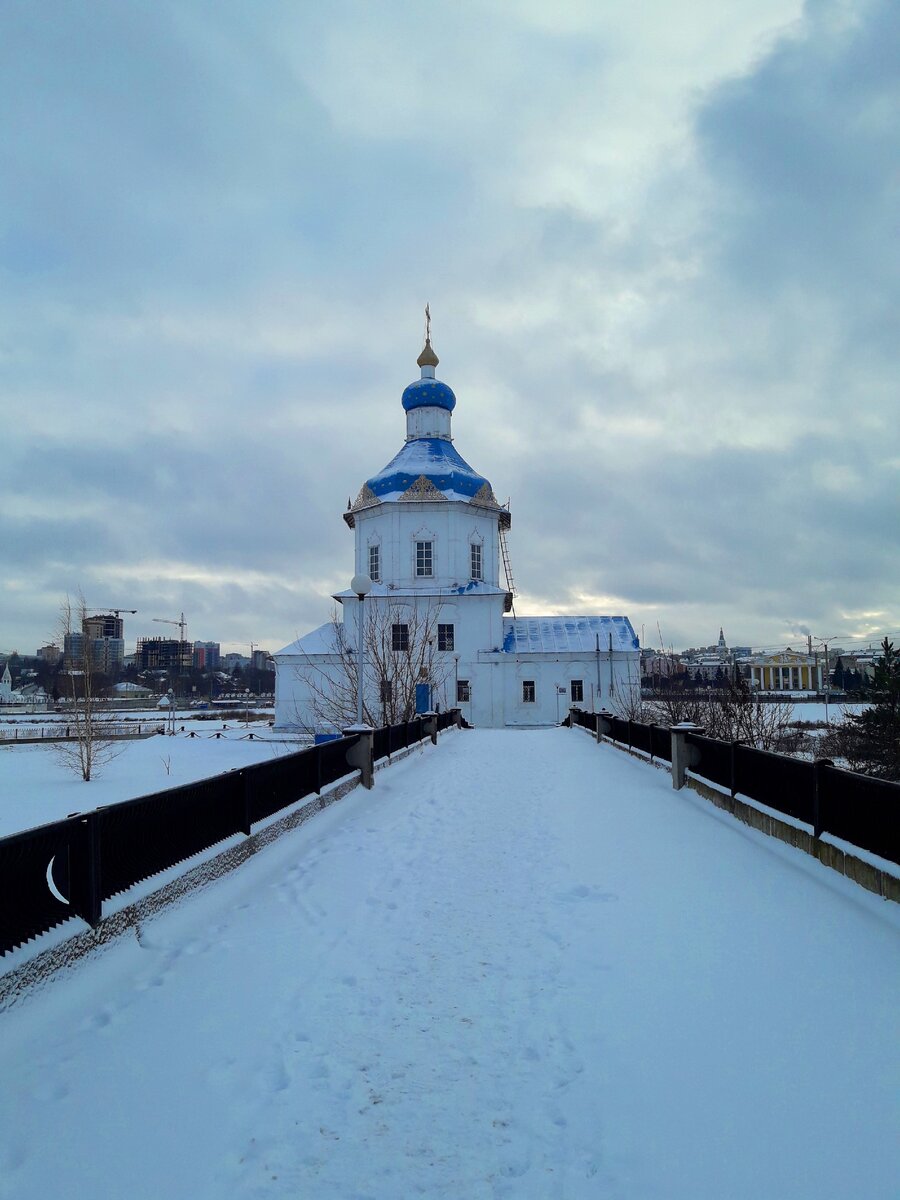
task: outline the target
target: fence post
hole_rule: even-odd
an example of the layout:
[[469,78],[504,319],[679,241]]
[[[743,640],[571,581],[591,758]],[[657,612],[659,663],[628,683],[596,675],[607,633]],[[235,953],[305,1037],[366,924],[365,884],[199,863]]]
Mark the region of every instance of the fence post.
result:
[[733,799],[737,792],[736,778],[736,752],[737,742],[732,738],[730,749],[730,794]]
[[703,733],[703,728],[691,722],[684,722],[671,727],[672,751],[672,781],[674,789],[679,790],[684,787],[687,779],[687,768],[696,764],[695,757],[686,741],[686,735],[690,733]]
[[97,812],[91,812],[79,818],[76,832],[71,844],[72,854],[70,865],[72,909],[92,927],[96,927],[101,918],[102,907],[101,892],[99,824]]
[[253,790],[252,783],[252,773],[246,769],[243,773],[243,785],[241,799],[240,818],[238,827],[241,832],[249,836],[251,832],[251,806]]
[[608,709],[601,709],[596,715],[596,740],[598,745],[601,743],[603,736],[611,736],[612,727],[610,723],[610,719],[613,715]]
[[342,731],[344,736],[357,738],[356,742],[347,749],[346,758],[348,765],[359,769],[361,773],[360,781],[363,787],[370,789],[374,786],[374,731],[371,727],[364,725],[354,725]]
[[632,720],[629,716],[627,723],[628,729],[628,748],[630,752],[632,748]]
[[438,736],[438,721],[437,714],[433,712],[428,712],[423,715],[423,733],[430,738],[433,745],[437,745]]
[[826,758],[816,758],[813,763],[813,825],[814,835],[816,839],[820,838],[823,831],[822,808],[822,768],[826,766],[834,766],[833,761]]

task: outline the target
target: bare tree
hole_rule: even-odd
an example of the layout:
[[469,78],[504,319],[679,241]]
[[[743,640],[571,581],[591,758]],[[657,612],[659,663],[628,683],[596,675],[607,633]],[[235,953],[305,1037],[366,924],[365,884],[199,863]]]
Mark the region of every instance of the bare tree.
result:
[[643,697],[640,680],[640,668],[629,660],[627,667],[628,671],[627,685],[618,685],[609,696],[609,707],[615,715],[622,719],[638,722],[649,722],[653,720],[652,708]]
[[786,749],[791,735],[790,727],[793,719],[793,705],[789,703],[766,703],[753,693],[744,678],[735,674],[705,700],[693,693],[675,692],[659,698],[648,706],[658,724],[670,726],[687,721],[703,726],[707,736],[727,741],[740,741],[759,749]]
[[[369,601],[364,610],[364,681],[363,714],[365,723],[378,727],[412,719],[416,709],[416,686],[421,683],[430,683],[433,696],[443,690],[453,668],[453,654],[440,649],[438,631],[440,605],[393,602],[385,603]],[[308,713],[297,712],[297,723],[312,733],[315,727],[342,729],[356,722],[359,669],[357,645],[348,638],[347,627],[334,612],[325,662],[312,660],[296,668],[297,675],[307,689],[310,705]]]
[[[68,653],[75,661],[66,661],[60,678],[64,682],[69,707],[67,723],[71,740],[51,743],[51,747],[67,768],[80,775],[84,781],[90,781],[100,768],[121,750],[105,733],[99,716],[100,707],[97,697],[97,672],[91,639],[83,634],[87,609],[84,597],[79,588],[74,603],[67,594],[59,609],[58,634],[64,646],[70,646]],[[71,649],[74,643],[73,634],[82,634],[80,655],[74,655]]]
[[673,690],[646,704],[650,720],[657,724],[669,727],[687,722],[703,725],[707,706],[692,692],[681,690]]

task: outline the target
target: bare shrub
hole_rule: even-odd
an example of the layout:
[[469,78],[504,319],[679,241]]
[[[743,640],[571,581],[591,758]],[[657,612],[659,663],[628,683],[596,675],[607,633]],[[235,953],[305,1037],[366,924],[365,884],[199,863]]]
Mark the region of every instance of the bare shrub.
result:
[[[364,611],[364,722],[377,727],[408,721],[416,714],[416,685],[427,681],[436,692],[448,681],[453,665],[452,655],[438,650],[438,626],[440,606],[369,602]],[[307,686],[311,700],[313,724],[320,727],[343,729],[356,722],[359,668],[357,647],[349,642],[346,627],[335,612],[332,616],[329,651],[330,663],[325,667],[313,662],[296,668],[297,674]],[[406,625],[405,646],[394,650],[394,625]],[[297,724],[309,726],[303,714],[297,713]]]

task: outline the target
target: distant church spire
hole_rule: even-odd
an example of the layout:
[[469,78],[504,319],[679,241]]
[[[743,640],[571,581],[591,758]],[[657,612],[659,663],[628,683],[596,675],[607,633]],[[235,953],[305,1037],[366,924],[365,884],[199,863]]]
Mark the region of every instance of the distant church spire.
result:
[[431,320],[429,304],[425,305],[425,345],[417,360],[417,364],[421,369],[421,378],[434,378],[434,369],[439,364],[439,360],[431,345]]

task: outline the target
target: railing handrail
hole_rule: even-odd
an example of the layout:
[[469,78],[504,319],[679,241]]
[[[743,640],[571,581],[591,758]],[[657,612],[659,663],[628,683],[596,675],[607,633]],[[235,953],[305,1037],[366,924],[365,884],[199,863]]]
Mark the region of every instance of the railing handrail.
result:
[[[698,757],[689,768],[690,772],[747,797],[810,825],[817,838],[824,832],[888,860],[900,864],[900,783],[869,776],[837,766],[827,759],[810,760],[729,740],[713,738],[695,729],[683,732],[686,745],[694,749]],[[579,726],[596,731],[600,720],[606,725],[602,735],[640,749],[641,731],[647,731],[648,752],[654,757],[652,729],[668,727],[621,718],[607,712],[597,713],[572,705],[572,717]],[[779,771],[796,785],[797,776],[805,777],[785,801],[776,794]],[[729,754],[727,779],[713,757],[736,746],[740,755]],[[768,771],[770,778],[761,785],[751,775]],[[881,812],[870,811],[871,806],[884,806]],[[807,814],[796,818],[798,809]],[[828,785],[822,793],[822,780]],[[776,784],[771,783],[774,770]],[[704,763],[704,747],[708,758]]]
[[[104,901],[238,833],[250,836],[252,826],[358,771],[365,786],[371,786],[375,736],[385,730],[350,734],[282,756],[79,813],[0,837],[0,956],[76,915],[94,925],[100,921]],[[404,736],[395,751],[435,736],[457,720],[455,709],[424,719],[421,715],[403,724]]]

